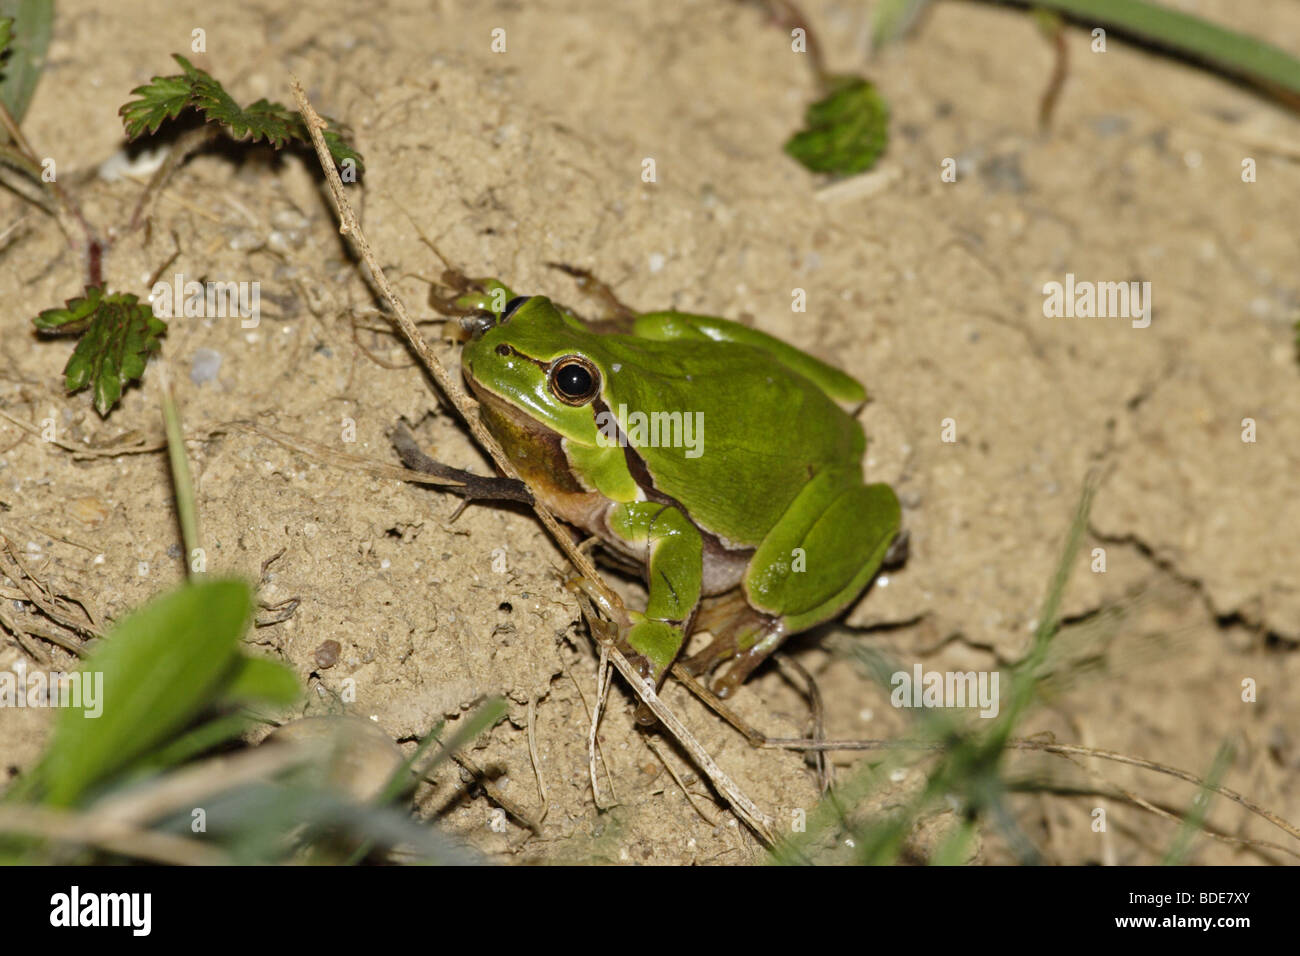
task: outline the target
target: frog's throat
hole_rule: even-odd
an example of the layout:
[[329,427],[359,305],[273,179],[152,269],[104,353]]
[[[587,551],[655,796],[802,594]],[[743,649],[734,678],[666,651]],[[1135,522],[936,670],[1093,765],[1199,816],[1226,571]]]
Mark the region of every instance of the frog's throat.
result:
[[594,533],[607,501],[602,495],[583,486],[571,469],[563,447],[561,435],[536,421],[471,378],[465,377],[480,404],[480,416],[488,430],[494,435],[519,474],[536,496],[552,511],[570,523]]
[[[609,540],[608,527],[604,520],[611,501],[597,491],[590,491],[582,485],[569,466],[560,434],[544,426],[467,375],[466,380],[480,404],[480,418],[500,443],[521,477],[543,504],[564,520],[605,541]],[[704,595],[718,594],[738,586],[755,549],[730,543],[695,524],[703,540],[705,556],[702,586]],[[673,498],[658,490],[644,462],[632,447],[624,446],[628,466],[646,498],[675,506],[689,519],[689,511]],[[627,550],[627,555],[640,558],[635,551]]]

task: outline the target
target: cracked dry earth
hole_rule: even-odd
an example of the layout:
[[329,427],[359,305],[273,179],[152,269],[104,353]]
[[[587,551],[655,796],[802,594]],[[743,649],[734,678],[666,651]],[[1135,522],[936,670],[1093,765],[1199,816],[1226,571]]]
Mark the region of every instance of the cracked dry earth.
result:
[[[1069,30],[1070,73],[1049,135],[1037,130],[1037,107],[1053,58],[1027,15],[977,4],[938,4],[913,38],[880,54],[866,67],[892,106],[892,142],[875,188],[826,187],[780,152],[814,89],[785,35],[748,8],[720,2],[375,3],[360,17],[355,4],[135,2],[110,11],[89,0],[61,2],[50,61],[24,128],[58,162],[95,223],[125,223],[142,186],[95,172],[123,143],[115,110],[203,26],[208,53],[193,58],[245,100],[290,100],[289,74],[300,76],[319,110],[350,123],[369,170],[354,199],[385,268],[417,312],[439,267],[419,232],[465,269],[578,304],[582,294],[546,260],[592,268],[638,308],[674,307],[740,318],[847,369],[868,384],[869,478],[895,482],[913,538],[907,567],[883,577],[841,622],[790,641],[788,651],[817,678],[829,738],[903,736],[912,720],[852,660],[859,642],[926,670],[1002,669],[1023,654],[1088,473],[1100,482],[1043,696],[1019,730],[1147,758],[1203,775],[1225,740],[1237,754],[1222,782],[1289,820],[1300,820],[1300,593],[1293,570],[1300,564],[1300,372],[1295,363],[1300,125],[1260,98],[1193,68],[1116,43],[1093,55],[1084,29]],[[263,320],[254,331],[224,319],[174,320],[162,349],[179,387],[212,567],[256,577],[270,557],[262,601],[301,600],[291,619],[255,631],[249,640],[296,668],[310,690],[305,714],[335,713],[344,679],[358,687],[350,712],[373,720],[407,749],[441,717],[459,718],[480,694],[505,694],[511,712],[470,754],[516,804],[543,820],[540,835],[492,825],[494,805],[451,767],[417,794],[419,811],[498,861],[742,863],[761,859],[759,846],[672,745],[637,731],[617,680],[602,728],[601,811],[587,776],[586,739],[597,665],[556,550],[524,509],[474,506],[452,522],[457,503],[428,490],[327,463],[272,439],[277,432],[392,465],[387,431],[403,419],[437,459],[487,473],[488,464],[375,313],[375,303],[341,245],[310,156],[196,156],[158,202],[150,231],[123,236],[106,257],[109,284],[133,292],[175,252],[172,273],[261,282]],[[63,448],[0,419],[0,527],[36,575],[110,620],[181,578],[165,456],[93,451],[162,435],[152,370],[106,421],[58,386],[69,345],[35,341],[30,316],[80,290],[80,266],[54,225],[8,194],[0,196],[0,411],[32,427],[53,416]],[[1025,831],[1053,862],[1156,862],[1177,825],[1117,798],[1025,793],[1013,805]],[[798,754],[755,750],[676,685],[665,697],[727,773],[782,827],[818,800],[816,776]],[[1130,766],[1030,754],[1010,757],[1010,775],[1111,792],[1119,786],[1181,814],[1195,788]],[[1087,281],[1150,281],[1154,321],[1044,317],[1042,286],[1069,273]],[[809,705],[776,668],[764,668],[734,701],[740,716],[774,737],[806,734]],[[806,3],[834,68],[860,69],[866,10],[860,3]],[[11,774],[33,763],[48,733],[47,713],[0,711],[0,765]],[[1288,837],[1236,804],[1218,800],[1208,824],[1228,836],[1287,843]],[[1300,9],[1284,0],[1260,0],[1255,31],[1300,52]],[[1189,859],[1199,863],[1290,861],[1294,856],[1199,838]],[[922,774],[917,766],[882,781],[865,813],[896,806]],[[912,838],[921,853],[953,822],[940,810]],[[997,832],[984,832],[975,861],[1013,860]],[[1199,13],[1232,23],[1229,0],[1205,0]],[[841,781],[865,766],[855,754],[833,756]],[[508,28],[508,53],[489,51],[490,30]],[[791,289],[807,290],[808,312],[791,313]],[[658,182],[640,181],[645,156],[656,159]],[[1092,832],[1095,807],[1108,809],[1108,832]],[[940,181],[943,159],[956,160],[957,183]],[[1257,161],[1257,182],[1241,181],[1244,157]],[[0,666],[23,652],[5,636]]]

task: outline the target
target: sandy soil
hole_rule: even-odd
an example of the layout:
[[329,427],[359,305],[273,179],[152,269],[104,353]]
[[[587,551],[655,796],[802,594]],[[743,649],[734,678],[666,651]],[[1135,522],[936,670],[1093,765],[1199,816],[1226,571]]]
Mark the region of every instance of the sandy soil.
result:
[[[940,3],[912,40],[865,62],[865,4],[808,2],[833,67],[870,73],[892,106],[893,137],[878,190],[828,188],[780,152],[813,92],[809,70],[782,33],[751,9],[716,0],[459,4],[435,2],[210,4],[63,0],[47,70],[24,128],[103,228],[126,223],[142,185],[94,175],[123,142],[115,110],[203,27],[208,51],[193,58],[241,99],[290,99],[289,75],[301,76],[318,108],[351,124],[369,171],[353,194],[387,270],[418,311],[438,266],[420,231],[469,271],[580,304],[581,293],[543,263],[557,259],[593,269],[635,306],[703,311],[748,321],[847,369],[868,384],[869,476],[896,483],[913,540],[910,563],[880,581],[843,621],[792,641],[789,650],[819,681],[830,738],[905,735],[910,723],[846,652],[859,641],[926,670],[1003,669],[1024,651],[1087,473],[1101,475],[1088,539],[1067,597],[1056,677],[1022,729],[1206,773],[1221,742],[1238,748],[1223,782],[1291,821],[1300,819],[1299,677],[1300,373],[1295,360],[1300,129],[1293,116],[1218,78],[1115,42],[1092,54],[1085,30],[1069,31],[1070,73],[1049,135],[1036,125],[1053,53],[1024,13],[974,4]],[[331,466],[251,431],[230,429],[190,446],[212,569],[256,576],[274,554],[262,600],[302,599],[295,616],[249,638],[297,669],[311,690],[305,712],[368,716],[407,747],[441,717],[458,717],[482,694],[505,694],[511,713],[472,753],[512,800],[545,819],[542,835],[492,826],[494,805],[452,769],[417,794],[421,810],[498,861],[745,863],[761,850],[672,746],[634,729],[629,695],[616,687],[602,729],[601,810],[587,778],[586,738],[597,665],[574,600],[559,584],[563,559],[525,510],[477,506],[451,521],[457,502],[424,489]],[[439,460],[485,472],[489,466],[375,313],[375,302],[342,247],[310,158],[202,154],[185,166],[156,208],[150,231],[124,235],[106,259],[110,285],[134,292],[176,252],[169,274],[261,282],[262,325],[246,331],[233,319],[174,320],[164,346],[190,430],[241,419],[382,463],[396,463],[385,433],[403,419]],[[77,458],[0,420],[0,527],[54,589],[82,593],[102,617],[116,617],[183,576],[164,455]],[[29,318],[80,290],[80,265],[53,222],[4,193],[0,195],[0,274],[0,410],[35,425],[52,416],[63,440],[100,447],[162,432],[150,373],[106,421],[59,386],[68,343],[37,343]],[[1038,793],[1016,800],[1022,826],[1054,862],[1154,862],[1168,849],[1176,825],[1123,801]],[[724,768],[783,827],[818,800],[816,777],[798,754],[757,750],[673,685],[665,696]],[[1042,285],[1069,274],[1096,281],[1150,281],[1155,318],[1144,330],[1121,318],[1044,318]],[[1069,786],[1119,786],[1182,813],[1195,788],[1136,768],[1040,755],[1013,759],[1012,774]],[[807,732],[808,703],[775,667],[764,669],[735,700],[736,711],[772,736]],[[1300,52],[1300,9],[1284,0],[1258,0],[1253,25],[1237,22],[1230,0],[1201,0],[1196,10]],[[0,765],[11,774],[33,762],[47,733],[44,713],[0,711]],[[1285,835],[1237,805],[1218,800],[1208,819],[1224,834],[1285,843]],[[1292,859],[1200,838],[1190,859],[1204,863]],[[987,832],[975,860],[1011,859],[996,832]],[[342,647],[335,665],[320,668],[314,654],[329,639]],[[922,849],[946,825],[942,814],[916,835]],[[860,764],[848,753],[832,761],[842,780]],[[808,312],[791,313],[792,289],[807,290]],[[507,29],[507,53],[490,51],[494,27]],[[359,699],[345,709],[337,695],[350,677]],[[1095,807],[1108,809],[1107,833],[1091,829]],[[641,181],[644,158],[656,160],[657,183]],[[1241,181],[1245,157],[1257,161],[1257,182]],[[1242,701],[1243,678],[1257,682],[1257,700]],[[915,768],[884,784],[904,792]],[[22,653],[6,639],[0,667]],[[530,712],[539,762],[529,759]]]

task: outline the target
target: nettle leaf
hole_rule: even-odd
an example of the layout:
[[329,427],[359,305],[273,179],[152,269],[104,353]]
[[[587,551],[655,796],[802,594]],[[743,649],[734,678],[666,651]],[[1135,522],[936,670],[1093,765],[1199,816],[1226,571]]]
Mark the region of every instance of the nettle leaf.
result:
[[806,129],[794,135],[785,145],[785,152],[812,171],[847,175],[863,172],[873,167],[888,143],[888,107],[873,84],[859,77],[839,77],[830,94],[808,106],[805,116]]
[[105,417],[120,398],[124,386],[142,376],[149,356],[160,348],[159,337],[166,332],[166,323],[156,317],[148,304],[141,303],[136,295],[128,293],[107,293],[100,287],[88,285],[83,296],[68,300],[64,307],[44,310],[33,320],[38,332],[48,335],[82,335],[64,370],[66,390],[72,393],[88,386],[93,386],[93,402],[100,415]]
[[[292,142],[310,146],[311,138],[302,117],[282,104],[261,99],[242,109],[218,81],[177,53],[172,55],[185,72],[179,75],[153,78],[149,84],[132,90],[132,95],[139,98],[128,102],[119,109],[128,138],[132,140],[156,132],[163,122],[174,118],[188,107],[202,112],[206,121],[220,123],[233,140],[255,142],[265,141],[277,150]],[[332,156],[338,164],[350,159],[360,171],[365,171],[361,155],[345,143],[333,120],[326,120],[331,126],[324,131],[324,138]]]
[[131,94],[141,97],[123,105],[120,109],[128,139],[133,140],[145,134],[154,134],[164,121],[176,118],[192,101],[192,85],[185,76],[155,77],[149,85],[135,88]]

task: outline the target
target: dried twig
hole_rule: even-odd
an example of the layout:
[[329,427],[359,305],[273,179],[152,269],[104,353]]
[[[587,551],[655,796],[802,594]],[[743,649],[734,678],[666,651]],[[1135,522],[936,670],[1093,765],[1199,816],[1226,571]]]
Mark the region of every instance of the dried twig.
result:
[[598,739],[598,730],[600,719],[603,714],[611,677],[608,667],[609,646],[601,643],[597,679],[596,702],[591,712],[588,741],[588,754],[589,772],[594,802],[598,810],[608,809],[608,805],[602,805],[598,788],[596,768],[596,758]]
[[524,808],[504,794],[489,778],[485,770],[479,766],[461,751],[452,751],[449,756],[474,778],[475,783],[481,788],[491,801],[495,803],[508,814],[537,835],[541,835],[541,825]]
[[[1211,791],[1237,803],[1300,841],[1300,829],[1275,813],[1257,804],[1235,791],[1206,781],[1194,774],[1171,766],[1113,751],[1071,744],[1063,744],[1052,741],[1014,738],[1005,742],[1008,749],[1046,752],[1064,756],[1075,755],[1109,760],[1172,776]],[[940,751],[947,746],[944,742],[900,739],[829,740],[821,741],[787,738],[766,738],[759,746],[765,749],[851,751],[869,751],[894,749]]]
[[67,812],[45,807],[16,804],[0,806],[0,832],[34,836],[72,845],[91,846],[130,857],[171,865],[230,865],[232,861],[227,854],[199,841],[170,834],[139,829],[110,819],[102,819],[93,814]]
[[527,731],[530,757],[534,771],[541,806],[537,821],[539,825],[544,821],[549,811],[549,800],[542,771],[540,757],[537,746],[536,735],[536,706],[537,700],[535,696],[530,696],[527,711]]
[[[322,135],[325,124],[311,105],[300,83],[295,78],[292,85],[298,108],[311,135],[340,223],[340,233],[349,237],[371,273],[369,277],[392,311],[391,319],[445,396],[455,405],[469,429],[506,477],[518,479],[518,475],[497,441],[479,419],[476,402],[469,398],[435,355],[408,314],[404,304],[390,284],[359,225]],[[617,647],[608,648],[610,660],[663,725],[674,735],[734,810],[769,846],[775,843],[771,819],[747,797],[667,707],[658,698],[652,685],[641,678]],[[604,582],[588,557],[577,549],[570,536],[546,508],[535,502],[532,510],[581,575],[613,607],[622,607],[621,601]]]

